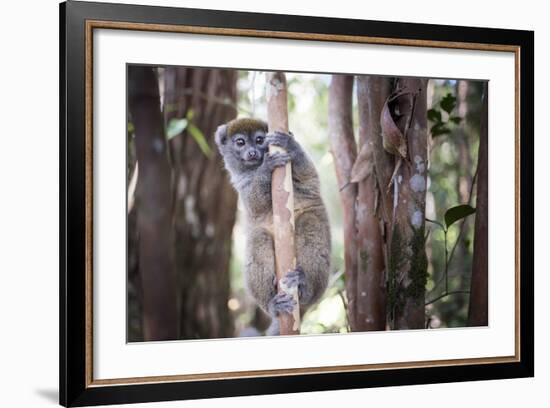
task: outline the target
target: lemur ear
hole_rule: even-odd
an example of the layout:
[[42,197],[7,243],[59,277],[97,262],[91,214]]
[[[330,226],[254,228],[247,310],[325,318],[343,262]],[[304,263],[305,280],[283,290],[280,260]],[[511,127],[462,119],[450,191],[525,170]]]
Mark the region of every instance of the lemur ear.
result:
[[228,125],[224,124],[219,126],[218,127],[215,133],[215,140],[218,146],[221,146],[226,144],[228,136],[227,133],[227,126]]

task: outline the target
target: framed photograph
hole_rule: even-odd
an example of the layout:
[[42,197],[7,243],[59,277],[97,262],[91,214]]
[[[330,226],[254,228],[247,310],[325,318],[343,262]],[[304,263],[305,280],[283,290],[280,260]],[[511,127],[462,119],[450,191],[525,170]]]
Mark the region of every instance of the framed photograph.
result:
[[60,404],[78,406],[359,388],[398,385],[523,377],[534,376],[533,261],[534,181],[534,32],[525,31],[68,1],[60,5],[60,185]]

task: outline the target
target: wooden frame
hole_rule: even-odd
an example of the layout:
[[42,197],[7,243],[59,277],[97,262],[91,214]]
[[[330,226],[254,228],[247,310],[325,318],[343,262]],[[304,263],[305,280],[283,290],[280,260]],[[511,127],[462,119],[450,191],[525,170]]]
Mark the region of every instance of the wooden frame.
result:
[[[508,30],[275,15],[231,12],[93,3],[71,1],[60,6],[60,249],[60,403],[67,406],[73,406],[325,390],[534,376],[533,250],[534,194],[533,176],[534,96],[534,32]],[[93,342],[92,319],[92,204],[93,200],[92,181],[92,57],[93,53],[92,32],[98,28],[129,30],[173,32],[361,43],[514,52],[516,61],[516,154],[515,158],[516,234],[516,350],[514,356],[453,360],[424,361],[401,363],[303,368],[296,369],[94,380],[92,365]]]

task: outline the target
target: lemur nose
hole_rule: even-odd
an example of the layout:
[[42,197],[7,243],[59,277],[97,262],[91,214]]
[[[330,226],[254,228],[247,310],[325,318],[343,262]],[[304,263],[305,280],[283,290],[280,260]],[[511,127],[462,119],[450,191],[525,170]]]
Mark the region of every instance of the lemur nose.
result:
[[252,150],[248,152],[248,157],[249,159],[253,159],[257,157],[257,152],[254,150]]

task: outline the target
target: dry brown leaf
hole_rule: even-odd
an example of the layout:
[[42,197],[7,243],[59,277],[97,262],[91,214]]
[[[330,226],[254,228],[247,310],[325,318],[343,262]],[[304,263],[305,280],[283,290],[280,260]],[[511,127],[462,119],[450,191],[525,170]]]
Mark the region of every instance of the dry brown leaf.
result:
[[389,153],[403,158],[407,158],[407,145],[405,137],[395,122],[390,109],[389,103],[405,93],[394,95],[389,97],[384,104],[380,118],[380,123],[382,131],[383,145],[384,149]]

